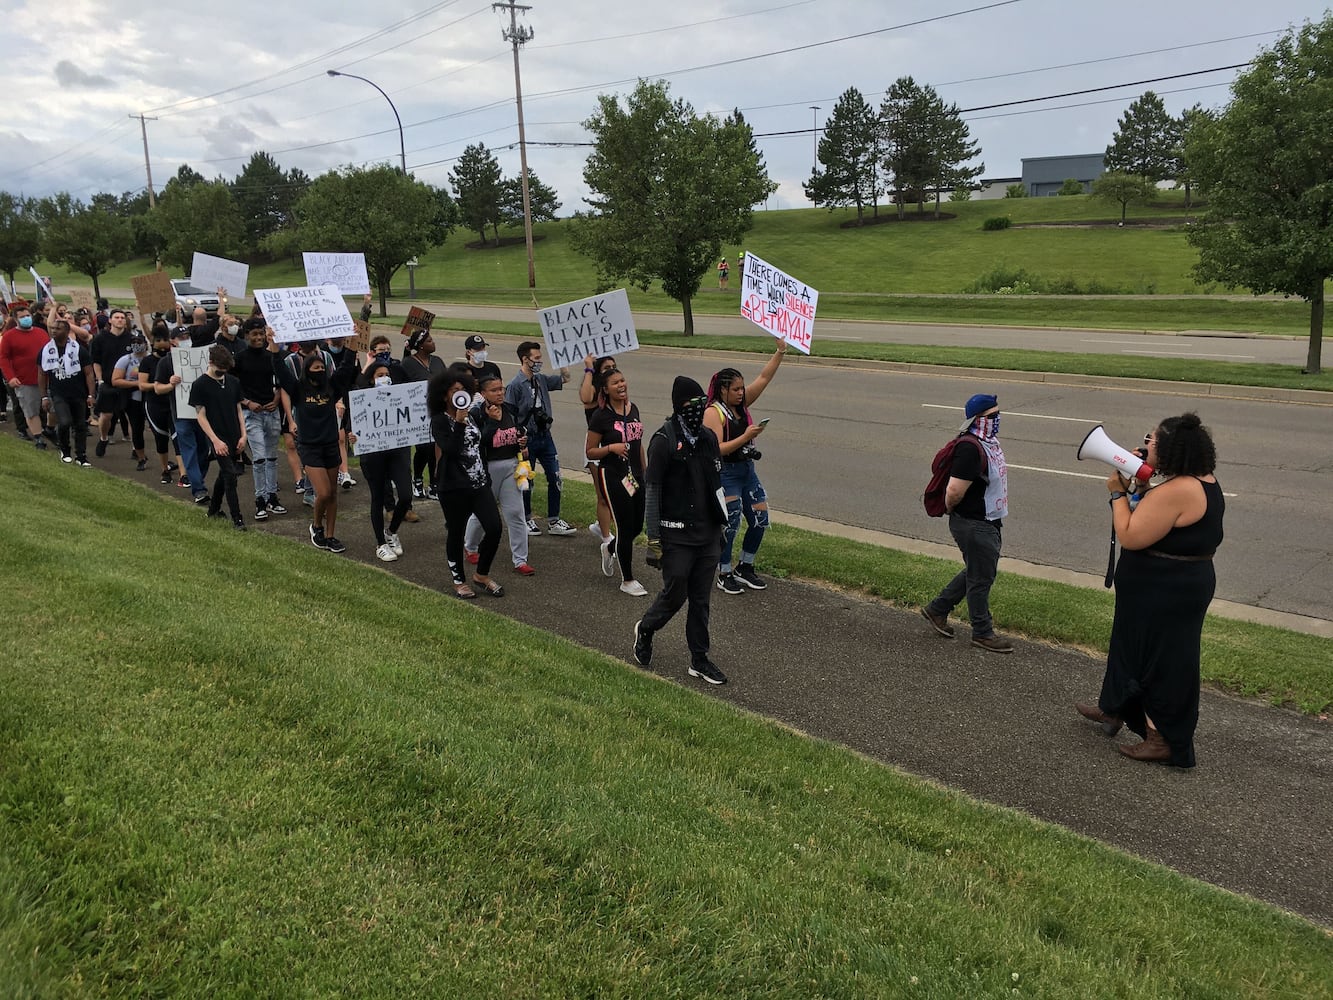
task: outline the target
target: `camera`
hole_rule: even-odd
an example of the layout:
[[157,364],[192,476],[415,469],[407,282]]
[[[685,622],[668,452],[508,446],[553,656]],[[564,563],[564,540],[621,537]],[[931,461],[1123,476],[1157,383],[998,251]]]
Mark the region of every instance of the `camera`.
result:
[[747,443],[740,449],[740,453],[743,459],[747,459],[753,461],[758,461],[762,458],[762,454],[760,450],[756,448],[751,444]]
[[532,415],[532,423],[537,433],[543,433],[547,432],[554,422],[552,417],[542,410],[537,410]]

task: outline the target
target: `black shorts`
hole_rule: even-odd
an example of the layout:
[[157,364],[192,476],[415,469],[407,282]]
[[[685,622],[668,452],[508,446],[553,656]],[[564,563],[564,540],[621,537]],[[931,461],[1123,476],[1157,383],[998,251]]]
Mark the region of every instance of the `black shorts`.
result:
[[310,468],[336,470],[341,466],[341,454],[337,442],[318,444],[305,444],[298,439],[297,446],[297,452],[303,466]]
[[106,414],[118,414],[125,410],[128,394],[112,386],[102,383],[97,388],[96,405],[99,413]]

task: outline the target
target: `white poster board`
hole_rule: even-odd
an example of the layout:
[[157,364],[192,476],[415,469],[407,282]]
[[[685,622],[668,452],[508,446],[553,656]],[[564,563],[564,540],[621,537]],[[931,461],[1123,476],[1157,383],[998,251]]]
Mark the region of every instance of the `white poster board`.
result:
[[45,299],[49,299],[54,301],[54,295],[49,279],[39,275],[35,268],[30,266],[29,270],[33,277],[35,282],[36,297],[39,302]]
[[178,419],[196,420],[197,416],[194,407],[189,404],[190,389],[197,379],[206,375],[208,364],[209,346],[193,347],[178,346],[171,349],[174,374],[180,376],[181,381],[175,388],[176,415]]
[[351,430],[357,437],[355,446],[357,454],[367,454],[405,446],[429,443],[432,439],[426,400],[428,382],[410,382],[383,387],[373,387],[348,393]]
[[330,284],[319,287],[256,289],[255,295],[267,323],[274,331],[276,343],[285,343],[343,338],[357,335],[354,322],[339,289],[335,285]]
[[818,295],[817,291],[769,264],[754,254],[747,251],[742,286],[741,316],[806,354],[810,352]]
[[639,349],[639,343],[625,288],[539,310],[537,316],[544,340],[544,356],[549,367],[558,368],[573,366],[585,358],[619,354]]
[[303,260],[308,286],[336,285],[340,294],[361,296],[371,292],[363,253],[331,253],[303,252]]
[[248,264],[206,254],[196,251],[193,256],[189,283],[210,293],[221,287],[230,299],[237,300],[245,298],[249,267]]

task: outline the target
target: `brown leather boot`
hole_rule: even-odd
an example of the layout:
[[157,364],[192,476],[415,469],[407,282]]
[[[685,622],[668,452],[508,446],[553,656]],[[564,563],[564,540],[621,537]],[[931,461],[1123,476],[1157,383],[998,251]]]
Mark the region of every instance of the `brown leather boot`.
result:
[[1146,762],[1169,762],[1171,754],[1169,746],[1157,730],[1149,727],[1146,738],[1138,744],[1132,746],[1118,745],[1117,749],[1123,755],[1135,760]]
[[1086,719],[1098,723],[1101,730],[1107,737],[1113,737],[1119,732],[1123,725],[1122,719],[1108,715],[1101,711],[1099,706],[1085,703],[1075,703],[1076,711]]

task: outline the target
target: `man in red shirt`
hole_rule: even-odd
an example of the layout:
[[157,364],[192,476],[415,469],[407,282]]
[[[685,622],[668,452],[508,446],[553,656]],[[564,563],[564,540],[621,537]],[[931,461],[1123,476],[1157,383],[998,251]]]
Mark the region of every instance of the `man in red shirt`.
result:
[[39,361],[42,351],[49,339],[46,331],[35,325],[30,310],[25,306],[16,306],[11,312],[18,325],[5,333],[0,342],[0,368],[7,386],[14,395],[26,418],[28,432],[33,438],[37,449],[44,450],[48,447],[43,435],[41,396],[39,386]]

